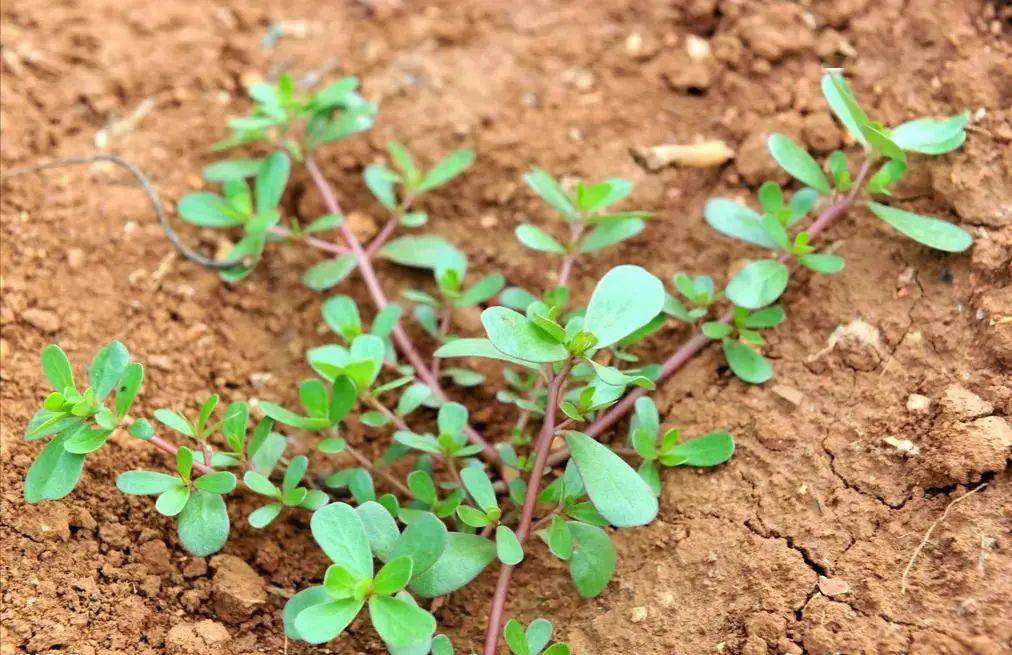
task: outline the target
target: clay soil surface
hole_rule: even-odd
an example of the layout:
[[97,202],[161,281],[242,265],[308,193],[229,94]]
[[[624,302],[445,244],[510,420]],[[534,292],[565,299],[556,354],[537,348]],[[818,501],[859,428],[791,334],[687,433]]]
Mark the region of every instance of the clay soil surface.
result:
[[[973,251],[959,256],[939,255],[900,237],[859,209],[834,226],[828,236],[849,264],[841,275],[796,280],[785,300],[789,321],[774,332],[767,350],[778,373],[771,384],[752,388],[732,378],[711,348],[656,393],[665,423],[692,434],[726,427],[738,436],[737,456],[716,471],[671,470],[664,475],[661,515],[650,527],[617,533],[619,568],[607,591],[592,601],[575,596],[563,566],[536,547],[516,575],[509,615],[550,618],[578,654],[995,654],[1012,652],[1012,476],[1007,469],[1012,403],[1012,154],[1012,84],[1007,3],[982,1],[770,2],[739,0],[552,2],[447,1],[209,2],[166,0],[66,2],[16,0],[2,6],[2,169],[105,148],[146,169],[170,204],[195,187],[228,118],[247,109],[243,86],[286,67],[299,73],[357,74],[382,111],[374,131],[323,151],[319,159],[366,237],[383,217],[361,182],[360,172],[394,135],[428,160],[455,147],[475,147],[479,159],[470,173],[424,202],[433,230],[459,243],[479,271],[501,270],[512,283],[540,289],[553,265],[522,250],[510,233],[519,222],[549,220],[519,177],[534,162],[562,174],[633,178],[635,204],[659,214],[647,231],[610,255],[584,258],[575,269],[575,294],[584,299],[595,277],[619,262],[640,263],[665,279],[680,269],[722,278],[754,250],[715,235],[701,220],[703,201],[715,193],[742,197],[776,172],[763,146],[770,130],[786,131],[822,155],[846,142],[817,91],[821,64],[845,66],[863,102],[887,123],[969,110],[974,117],[965,149],[936,159],[917,158],[897,195],[901,206],[958,222],[977,239]],[[361,620],[327,648],[285,644],[279,611],[290,592],[317,580],[325,566],[302,517],[287,514],[263,533],[245,525],[252,501],[239,493],[231,504],[234,529],[223,554],[205,560],[186,556],[172,526],[146,499],[126,498],[113,488],[118,471],[165,464],[159,452],[123,437],[90,459],[81,485],[63,502],[29,506],[22,499],[22,478],[40,444],[21,441],[23,426],[46,392],[37,362],[41,346],[58,341],[78,364],[108,339],[120,338],[149,369],[140,411],[169,405],[190,411],[212,390],[229,400],[254,397],[292,403],[307,347],[326,342],[318,294],[300,286],[300,274],[319,254],[276,246],[249,281],[233,286],[174,255],[140,193],[119,170],[93,165],[4,181],[2,204],[2,654],[382,653],[378,639]],[[630,147],[723,138],[737,154],[718,168],[645,170],[630,157]],[[495,576],[492,569],[437,610],[438,619],[464,653],[480,639]],[[486,434],[502,439],[510,423],[488,390],[464,396]],[[301,172],[285,200],[286,213],[311,219],[323,209]],[[937,525],[900,592],[902,574],[923,535],[951,501],[987,483]],[[659,360],[687,336],[685,328],[671,325],[648,342],[643,354]],[[389,292],[425,277],[381,264]],[[378,455],[387,435],[353,430],[348,438]],[[186,239],[210,252],[223,246],[219,235],[184,229]],[[267,51],[260,39],[278,21],[288,21],[288,35]],[[364,288],[355,279],[342,287],[368,306]],[[292,434],[293,451],[309,451],[303,435]]]

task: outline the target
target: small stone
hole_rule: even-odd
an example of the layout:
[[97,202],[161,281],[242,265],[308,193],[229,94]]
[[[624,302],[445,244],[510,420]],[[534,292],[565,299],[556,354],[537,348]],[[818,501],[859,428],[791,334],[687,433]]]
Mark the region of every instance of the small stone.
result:
[[354,211],[347,214],[347,219],[348,225],[352,232],[360,241],[365,242],[372,238],[378,231],[378,227],[375,220],[369,215],[362,212]]
[[641,54],[643,50],[643,37],[637,32],[632,32],[626,39],[624,44],[626,53],[630,56],[635,57]]
[[201,557],[192,557],[184,565],[182,571],[183,578],[193,578],[200,577],[206,574],[207,570],[207,564],[205,558]]
[[939,402],[944,411],[956,418],[962,420],[969,420],[992,414],[994,410],[993,405],[959,384],[954,383],[946,387]]
[[68,267],[73,270],[77,270],[81,268],[84,263],[85,255],[84,251],[78,248],[72,248],[67,251],[66,255]]
[[900,439],[891,436],[883,437],[883,442],[893,447],[899,453],[912,457],[919,454],[919,449],[910,439]]
[[250,384],[255,388],[260,389],[265,387],[270,382],[273,377],[271,373],[263,372],[254,372],[249,375]]
[[919,394],[909,394],[906,404],[907,411],[917,413],[921,413],[925,412],[930,408],[931,400],[929,397]]
[[647,619],[648,613],[647,607],[642,606],[632,608],[630,615],[630,621],[635,624],[640,623]]
[[47,333],[56,333],[60,328],[61,323],[59,316],[54,312],[38,308],[31,308],[26,310],[22,314],[22,318],[29,324]]
[[711,56],[711,50],[708,40],[690,33],[686,38],[686,51],[691,60],[700,61],[707,59]]
[[833,597],[845,594],[850,593],[850,589],[849,585],[846,581],[836,578],[830,578],[823,576],[819,576],[818,584],[819,590],[822,594],[828,597]]
[[217,569],[212,582],[212,594],[217,617],[229,622],[239,622],[251,616],[255,611],[266,603],[267,597],[264,580],[244,560],[232,555],[220,555],[213,559],[211,565]]
[[173,626],[168,632],[165,639],[165,644],[168,652],[173,655],[204,655],[210,651],[208,647],[217,647],[215,652],[222,655],[222,648],[231,638],[227,629],[221,624],[211,620],[203,620],[195,623],[184,622]]
[[633,147],[631,153],[635,161],[649,171],[654,172],[670,165],[695,168],[720,166],[736,155],[724,141],[718,140],[710,140],[699,143],[686,145],[674,144],[666,144],[649,147]]
[[790,386],[782,384],[776,384],[771,387],[772,392],[793,405],[798,406],[804,401],[804,394],[800,391]]
[[479,222],[481,227],[487,229],[492,228],[498,225],[499,221],[495,215],[491,214],[486,214],[481,217]]

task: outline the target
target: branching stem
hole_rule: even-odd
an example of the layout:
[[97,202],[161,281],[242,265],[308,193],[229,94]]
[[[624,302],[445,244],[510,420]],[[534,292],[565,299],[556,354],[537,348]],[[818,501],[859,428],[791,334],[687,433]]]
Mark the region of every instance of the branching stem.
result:
[[[850,192],[825,208],[812,223],[807,231],[812,242],[837,219],[842,216],[855,205],[873,162],[870,157],[863,162]],[[697,330],[687,341],[662,363],[657,384],[664,382],[713,341]],[[648,392],[642,388],[636,388],[626,395],[615,405],[592,422],[584,432],[590,436],[596,438],[612,427],[633,409],[636,401]],[[562,448],[551,455],[548,460],[548,465],[555,465],[564,461],[568,456],[568,450]],[[732,318],[732,311],[728,310],[718,320],[724,323],[730,322]],[[785,263],[791,259],[791,255],[786,253],[779,259]]]
[[[536,445],[535,461],[529,477],[516,532],[517,537],[522,545],[531,533],[533,515],[548,457],[551,444],[554,438],[558,402],[561,390],[571,368],[571,362],[566,362],[549,384],[545,418]],[[501,568],[494,593],[485,635],[483,655],[495,655],[511,579],[514,566],[504,564]]]
[[[376,275],[370,259],[356,237],[352,232],[346,222],[342,222],[338,228],[356,260],[358,269],[377,308],[381,309],[389,303]],[[442,400],[447,400],[447,396],[420,355],[409,337],[399,322],[393,328],[391,336],[398,348],[414,368],[417,376],[424,383]],[[306,157],[305,165],[327,208],[331,213],[343,215],[341,208],[333,192],[314,159]],[[498,451],[468,424],[464,431],[471,442],[481,446],[484,457],[491,462],[499,462]]]

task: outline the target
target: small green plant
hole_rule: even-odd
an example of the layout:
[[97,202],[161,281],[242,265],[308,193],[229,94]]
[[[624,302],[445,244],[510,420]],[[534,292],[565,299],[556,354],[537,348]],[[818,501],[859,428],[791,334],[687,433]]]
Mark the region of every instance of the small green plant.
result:
[[[455,648],[416,599],[442,596],[462,588],[497,560],[500,568],[484,638],[483,655],[495,655],[502,636],[513,655],[568,655],[569,646],[552,642],[549,621],[504,622],[512,572],[537,545],[565,563],[577,594],[590,599],[606,591],[617,565],[611,530],[648,525],[658,514],[663,469],[681,466],[714,467],[729,461],[736,447],[729,432],[715,431],[682,441],[678,428],[663,429],[657,406],[646,395],[709,344],[719,341],[731,372],[746,383],[761,384],[773,376],[763,334],[786,320],[778,301],[799,269],[831,274],[845,268],[841,256],[813,244],[831,223],[858,204],[917,242],[951,253],[968,249],[971,237],[955,225],[881,204],[911,164],[907,153],[941,154],[962,145],[967,116],[909,121],[891,130],[867,118],[841,75],[830,71],[821,82],[828,104],[863,148],[862,162],[853,176],[845,152],[832,153],[824,168],[786,135],[770,136],[770,154],[802,187],[792,193],[769,181],[758,189],[759,212],[730,199],[715,198],[706,205],[705,220],[719,232],[772,252],[741,267],[722,288],[708,275],[675,274],[671,291],[647,269],[629,264],[616,265],[599,278],[585,306],[569,293],[575,261],[644,231],[650,212],[615,208],[634,192],[627,179],[561,182],[542,168],[531,168],[523,180],[569,230],[565,237],[525,222],[515,234],[527,248],[558,256],[558,274],[546,288],[533,291],[510,285],[499,272],[469,280],[466,254],[440,236],[394,233],[426,225],[429,215],[413,208],[416,199],[459,176],[475,160],[472,150],[456,150],[425,171],[398,141],[386,147],[391,163],[366,165],[363,182],[390,217],[371,243],[364,244],[350,231],[336,197],[314,158],[317,148],[370,127],[376,108],[357,93],[357,79],[345,78],[313,94],[297,91],[290,77],[252,87],[253,113],[230,122],[233,133],[217,149],[256,143],[272,151],[264,157],[223,160],[204,169],[206,180],[222,184],[222,194],[198,191],[180,200],[179,215],[197,225],[229,230],[239,238],[221,273],[232,284],[251,274],[269,242],[301,242],[328,255],[302,276],[308,287],[327,291],[357,269],[375,308],[368,329],[354,299],[336,294],[322,302],[322,315],[335,340],[306,351],[310,376],[297,386],[298,411],[278,402],[234,400],[215,419],[219,398],[212,394],[192,416],[163,407],[152,412],[156,422],[190,445],[179,445],[156,434],[155,423],[130,414],[144,375],[121,342],[103,346],[88,368],[88,387],[80,391],[67,355],[55,344],[42,350],[42,370],[54,389],[27,425],[26,440],[50,439],[28,471],[23,494],[30,503],[69,495],[82,475],[84,459],[119,431],[171,454],[173,472],[127,471],[116,482],[126,494],[156,496],[155,510],[177,521],[180,542],[188,551],[205,556],[223,547],[230,528],[225,499],[240,488],[267,499],[246,518],[251,526],[264,529],[286,511],[310,513],[310,532],[331,563],[315,584],[293,594],[283,610],[286,635],[314,644],[330,642],[366,609],[372,627],[394,655],[452,655]],[[485,358],[500,363],[505,384],[495,396],[518,413],[506,440],[493,445],[471,425],[467,406],[449,400],[444,383],[470,388],[487,380],[468,366],[443,367],[444,359]],[[427,288],[402,290],[405,308],[389,301],[374,269],[374,258],[432,272]],[[286,215],[285,192],[290,178],[304,172],[319,192],[329,213],[311,220]],[[643,362],[638,343],[672,327],[693,330],[687,341],[662,362]],[[389,437],[383,457],[372,459],[349,441],[348,423]],[[309,451],[324,473],[307,478],[308,456],[285,457],[287,439],[277,428],[309,435]],[[480,307],[484,336],[454,334],[453,312],[460,307]],[[410,316],[436,344],[432,360],[424,358],[401,324]],[[608,445],[604,434],[632,412],[626,444]],[[401,479],[389,465],[400,459],[410,471]],[[321,238],[332,230],[342,236],[343,246]]]

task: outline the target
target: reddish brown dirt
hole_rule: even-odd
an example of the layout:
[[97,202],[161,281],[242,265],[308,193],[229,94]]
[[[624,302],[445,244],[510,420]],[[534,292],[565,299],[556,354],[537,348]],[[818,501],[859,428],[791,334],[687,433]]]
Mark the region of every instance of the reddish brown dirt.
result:
[[[903,205],[958,221],[978,239],[970,255],[942,256],[902,239],[857,210],[829,233],[849,264],[844,274],[795,284],[785,301],[790,319],[771,339],[778,376],[771,385],[750,388],[731,378],[709,350],[657,393],[666,421],[692,433],[726,426],[738,435],[738,455],[720,470],[667,472],[659,521],[615,535],[621,559],[615,580],[597,600],[579,601],[559,564],[536,549],[515,578],[509,614],[550,617],[579,653],[835,653],[996,654],[1012,650],[1012,560],[1008,418],[1012,408],[1012,294],[1009,262],[1012,239],[1012,85],[1007,8],[996,2],[765,2],[738,0],[476,3],[331,2],[201,3],[180,0],[72,2],[7,1],[2,11],[3,169],[93,150],[103,128],[107,147],[142,166],[169,200],[195,187],[225,118],[244,110],[243,83],[281,67],[358,74],[382,111],[374,132],[325,151],[322,162],[348,206],[379,216],[358,175],[393,135],[427,158],[466,144],[480,153],[472,173],[426,202],[434,230],[458,241],[480,270],[502,270],[512,282],[540,287],[546,265],[524,253],[509,232],[524,217],[544,214],[518,179],[530,163],[592,178],[616,173],[636,180],[635,202],[660,214],[654,226],[617,253],[578,264],[576,290],[584,295],[595,276],[621,260],[641,263],[665,277],[679,270],[723,274],[750,251],[708,231],[699,216],[708,195],[745,193],[774,171],[762,145],[770,128],[785,130],[824,153],[842,141],[817,92],[820,63],[846,66],[862,100],[888,122],[969,110],[976,116],[964,151],[918,164],[898,195]],[[38,446],[20,441],[22,427],[44,392],[36,353],[55,340],[78,362],[109,338],[122,338],[150,370],[140,409],[194,404],[213,389],[229,400],[254,396],[292,401],[305,347],[322,342],[319,296],[299,286],[300,271],[318,255],[277,247],[249,282],[233,287],[174,256],[141,196],[117,171],[95,167],[21,178],[3,184],[2,266],[3,634],[0,653],[284,653],[279,611],[286,594],[318,577],[324,564],[299,517],[278,522],[262,534],[244,525],[249,501],[233,502],[233,534],[221,558],[191,559],[147,499],[127,499],[113,489],[116,472],[164,459],[140,443],[119,440],[91,459],[82,484],[65,502],[25,506],[21,480]],[[629,148],[698,138],[724,138],[738,157],[718,169],[645,172],[628,156]],[[495,576],[488,573],[437,612],[463,652],[479,638]],[[988,486],[956,505],[931,536],[901,593],[901,574],[923,535],[948,504],[982,482]],[[360,622],[324,652],[382,652],[370,629]],[[284,39],[269,58],[258,43],[269,23],[297,19],[304,36]],[[311,218],[321,207],[302,175],[295,182],[289,208]],[[708,40],[714,58],[690,64],[684,47],[689,34]],[[685,336],[674,327],[650,342],[649,352],[659,359]],[[481,411],[488,434],[502,436],[505,413]],[[382,267],[390,290],[412,279],[403,271]],[[214,249],[216,236],[189,231],[186,237]],[[151,110],[133,126],[121,122],[147,102]],[[909,440],[916,451],[904,454],[884,439]]]

